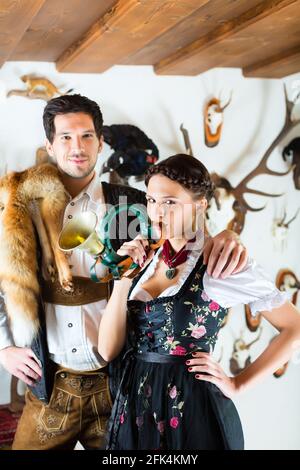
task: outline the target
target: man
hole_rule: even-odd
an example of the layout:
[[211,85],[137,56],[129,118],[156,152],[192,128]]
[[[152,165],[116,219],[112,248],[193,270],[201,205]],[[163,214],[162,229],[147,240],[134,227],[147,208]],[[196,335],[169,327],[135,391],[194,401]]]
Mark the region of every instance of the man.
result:
[[[29,349],[14,346],[3,308],[0,317],[0,362],[9,372],[25,382],[29,387],[26,393],[26,402],[14,440],[13,449],[73,449],[78,440],[87,449],[97,449],[104,446],[105,426],[110,413],[112,401],[109,385],[113,388],[114,364],[108,367],[97,351],[97,339],[101,313],[106,305],[109,294],[108,285],[96,284],[91,287],[90,274],[91,258],[84,252],[75,249],[69,259],[75,285],[78,280],[79,289],[72,296],[63,294],[41,280],[43,302],[40,302],[40,333]],[[81,95],[65,95],[49,101],[44,111],[43,119],[46,136],[46,149],[60,170],[63,183],[70,197],[64,216],[64,223],[82,211],[93,210],[101,217],[105,212],[107,204],[118,204],[120,196],[126,196],[128,203],[146,203],[144,193],[133,188],[99,182],[95,173],[95,166],[103,145],[102,130],[103,121],[101,111],[96,103]],[[238,272],[245,266],[247,259],[246,251],[235,234],[229,231],[225,231],[206,243],[204,253],[204,260],[209,274],[225,277],[233,272]],[[105,265],[97,264],[98,276],[103,276],[107,273]]]

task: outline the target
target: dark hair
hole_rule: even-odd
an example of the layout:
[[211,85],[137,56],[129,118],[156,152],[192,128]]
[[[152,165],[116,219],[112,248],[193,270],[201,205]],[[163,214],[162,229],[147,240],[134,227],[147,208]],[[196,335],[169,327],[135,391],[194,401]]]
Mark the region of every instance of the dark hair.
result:
[[102,114],[99,105],[95,102],[86,97],[79,94],[74,94],[72,95],[65,95],[54,98],[49,101],[44,109],[43,118],[43,123],[47,139],[52,143],[55,135],[55,128],[54,119],[56,115],[81,112],[89,115],[92,117],[97,137],[100,138],[102,134],[103,120]]
[[215,188],[207,168],[197,159],[189,155],[183,154],[178,154],[168,158],[157,164],[150,167],[145,174],[145,183],[148,187],[149,180],[153,175],[160,174],[165,176],[179,183],[186,189],[193,193],[193,198],[196,199],[200,197],[205,197],[208,201],[213,197]]

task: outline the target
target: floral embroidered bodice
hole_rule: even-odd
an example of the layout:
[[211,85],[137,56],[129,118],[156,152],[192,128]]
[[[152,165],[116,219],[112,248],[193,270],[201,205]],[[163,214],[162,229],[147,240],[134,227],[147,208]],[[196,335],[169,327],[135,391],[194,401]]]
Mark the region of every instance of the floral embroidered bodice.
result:
[[206,267],[202,262],[202,254],[193,269],[179,290],[175,295],[161,297],[145,302],[134,299],[128,301],[129,326],[130,340],[137,353],[154,352],[161,354],[186,355],[198,350],[209,352],[213,351],[221,325],[229,310],[222,307],[216,302],[208,297],[203,288],[202,280]]

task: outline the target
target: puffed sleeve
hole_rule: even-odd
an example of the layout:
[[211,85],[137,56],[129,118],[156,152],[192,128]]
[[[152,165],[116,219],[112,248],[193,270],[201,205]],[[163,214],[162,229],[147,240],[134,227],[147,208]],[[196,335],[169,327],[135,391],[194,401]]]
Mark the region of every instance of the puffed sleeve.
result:
[[205,272],[203,279],[203,284],[204,290],[209,298],[216,301],[220,305],[225,308],[232,307],[239,304],[249,305],[252,315],[256,316],[257,312],[264,311],[271,311],[272,309],[280,306],[288,300],[288,293],[279,291],[269,276],[260,265],[257,264],[253,259],[249,259],[247,264],[243,271],[232,275],[225,279],[216,279],[210,276]]

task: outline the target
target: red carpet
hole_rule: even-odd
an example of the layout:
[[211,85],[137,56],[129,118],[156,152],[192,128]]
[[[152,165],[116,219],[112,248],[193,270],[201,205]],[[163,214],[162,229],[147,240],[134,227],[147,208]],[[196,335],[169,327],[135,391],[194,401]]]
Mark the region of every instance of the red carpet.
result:
[[1,405],[0,408],[0,448],[10,446],[13,440],[16,430],[18,421],[21,415],[21,412],[14,412],[10,411],[7,405]]

